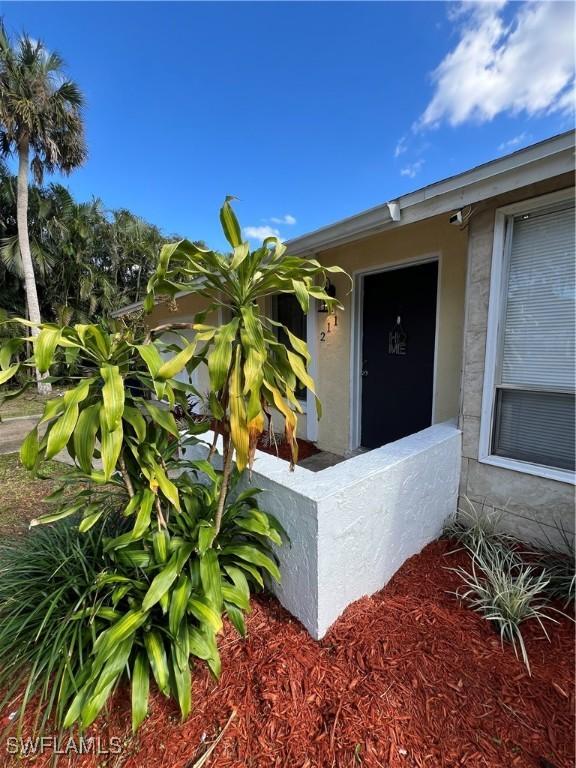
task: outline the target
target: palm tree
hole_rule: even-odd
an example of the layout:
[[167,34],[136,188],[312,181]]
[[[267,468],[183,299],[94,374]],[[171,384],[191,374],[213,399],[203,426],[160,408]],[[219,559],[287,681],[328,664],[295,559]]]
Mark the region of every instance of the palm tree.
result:
[[[17,208],[17,228],[29,319],[34,323],[41,323],[40,310],[28,230],[28,180],[29,166],[36,182],[42,184],[44,173],[52,173],[57,170],[67,173],[82,164],[86,156],[81,111],[83,97],[77,85],[64,77],[62,60],[58,54],[48,52],[43,44],[24,34],[12,46],[3,24],[0,22],[0,154],[5,157],[15,154],[18,158]],[[51,389],[37,370],[38,390],[45,393]],[[34,328],[32,334],[39,332]]]

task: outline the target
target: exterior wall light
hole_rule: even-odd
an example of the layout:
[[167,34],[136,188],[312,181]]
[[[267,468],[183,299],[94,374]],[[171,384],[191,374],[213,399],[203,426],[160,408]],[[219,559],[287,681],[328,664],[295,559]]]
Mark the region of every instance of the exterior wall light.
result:
[[[334,286],[328,280],[325,290],[326,294],[331,298],[336,298],[336,291]],[[326,301],[322,300],[323,301],[319,301],[318,312],[321,313],[329,313],[330,310]]]

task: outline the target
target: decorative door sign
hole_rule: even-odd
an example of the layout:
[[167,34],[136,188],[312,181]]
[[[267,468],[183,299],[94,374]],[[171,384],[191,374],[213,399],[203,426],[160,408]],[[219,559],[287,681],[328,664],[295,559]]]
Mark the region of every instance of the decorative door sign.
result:
[[402,327],[400,315],[396,320],[396,324],[393,330],[388,333],[388,354],[393,355],[407,355],[407,336]]

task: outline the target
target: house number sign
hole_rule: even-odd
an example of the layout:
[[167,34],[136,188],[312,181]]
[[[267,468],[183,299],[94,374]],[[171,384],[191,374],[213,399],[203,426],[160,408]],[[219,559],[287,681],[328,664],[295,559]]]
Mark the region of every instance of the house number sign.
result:
[[405,332],[403,331],[401,323],[401,317],[398,315],[395,328],[388,333],[388,354],[393,355],[398,355],[403,356],[407,354],[407,337]]

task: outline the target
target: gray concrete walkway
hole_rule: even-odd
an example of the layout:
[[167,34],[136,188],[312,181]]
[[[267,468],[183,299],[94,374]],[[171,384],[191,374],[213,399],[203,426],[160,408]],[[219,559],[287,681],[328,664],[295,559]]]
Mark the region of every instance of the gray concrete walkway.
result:
[[34,426],[38,422],[40,417],[14,417],[16,418],[7,419],[0,422],[0,454],[14,453],[18,451],[22,442],[28,433]]
[[[0,455],[14,453],[18,452],[21,444],[30,431],[39,420],[41,416],[28,416],[26,417],[17,417],[4,419],[0,424]],[[54,457],[53,460],[73,465],[73,461],[64,449]],[[42,425],[39,430],[39,436],[43,435],[45,427]]]

